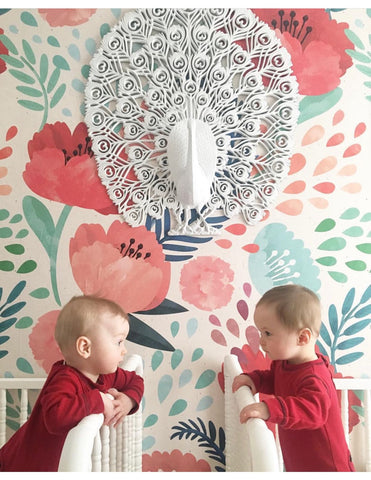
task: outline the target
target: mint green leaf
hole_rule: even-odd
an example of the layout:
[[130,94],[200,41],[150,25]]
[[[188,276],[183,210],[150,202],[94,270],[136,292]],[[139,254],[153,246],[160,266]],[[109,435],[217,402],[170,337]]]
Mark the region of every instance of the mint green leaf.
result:
[[25,262],[18,268],[17,273],[29,273],[35,270],[37,266],[37,264],[35,261],[31,260],[28,260]]
[[346,245],[346,241],[341,237],[334,237],[325,241],[320,245],[319,245],[318,249],[323,250],[334,251],[338,251],[343,249]]
[[59,79],[60,75],[60,69],[58,68],[56,68],[52,73],[49,79],[47,86],[47,92],[48,94],[53,90]]
[[35,55],[31,46],[27,41],[28,40],[23,39],[22,42],[24,52],[28,61],[33,65],[36,63]]
[[362,244],[356,245],[356,248],[360,251],[367,254],[371,254],[371,244],[369,243],[366,243]]
[[345,262],[346,265],[351,269],[355,271],[365,271],[367,268],[367,266],[365,262],[360,260],[352,260],[354,261]]
[[328,272],[331,277],[332,278],[339,283],[346,283],[348,279],[348,277],[344,274],[340,272],[333,271],[329,271],[331,272]]
[[44,83],[47,77],[48,71],[48,64],[49,64],[47,55],[44,52],[41,56],[40,61],[40,79],[41,83]]
[[48,44],[54,47],[60,47],[60,44],[57,38],[53,36],[49,36],[47,39]]
[[16,362],[17,367],[20,371],[28,374],[32,374],[34,373],[33,369],[31,365],[26,359],[22,358],[18,358]]
[[25,329],[30,327],[33,323],[33,321],[31,317],[26,316],[21,318],[20,318],[15,325],[15,328],[20,329]]
[[40,97],[43,95],[41,91],[37,89],[31,87],[25,86],[17,86],[16,89],[22,93],[29,96],[36,97]]
[[52,98],[50,102],[50,108],[54,108],[61,99],[63,96],[66,90],[66,84],[61,84],[56,91]]
[[31,85],[35,83],[35,79],[29,75],[21,71],[17,70],[9,69],[9,73],[18,80],[22,81],[24,83]]
[[330,256],[325,256],[327,257],[321,257],[316,259],[316,261],[322,265],[327,266],[332,266],[336,264],[337,262],[337,261],[334,257]]
[[181,399],[179,399],[173,404],[169,412],[169,416],[172,416],[177,415],[181,413],[185,410],[187,406],[187,402],[185,400]]
[[29,295],[34,298],[41,299],[48,298],[50,294],[49,290],[46,288],[40,287],[40,288],[33,290]]
[[347,49],[345,50],[347,54],[356,60],[361,62],[364,63],[369,63],[371,62],[371,58],[367,55],[354,50],[351,50]]
[[0,34],[0,42],[2,42],[9,52],[10,52],[15,55],[18,55],[18,51],[16,47],[12,41],[4,34]]
[[18,59],[8,55],[4,54],[0,54],[0,59],[4,60],[7,64],[13,67],[18,68],[24,68],[24,63]]
[[143,424],[144,429],[145,428],[150,427],[157,423],[158,419],[158,416],[154,414],[150,414],[145,420]]
[[317,232],[326,232],[331,230],[336,226],[336,222],[332,219],[330,218],[326,218],[328,219],[325,219],[321,222],[318,225],[315,230]]
[[44,110],[44,105],[32,101],[26,100],[18,100],[17,103],[24,107],[34,111],[40,111]]
[[341,98],[343,93],[342,88],[338,87],[332,91],[322,95],[314,96],[306,96],[300,101],[299,108],[300,113],[298,121],[299,124],[303,122],[319,115],[327,111],[337,104]]
[[48,209],[37,198],[30,196],[25,196],[23,200],[23,208],[25,217],[30,227],[39,239],[49,256],[50,257],[52,252],[55,230],[55,225]]
[[216,375],[215,371],[208,369],[207,368],[200,376],[196,384],[195,388],[197,389],[201,389],[206,387],[210,385],[215,379]]
[[371,67],[370,67],[363,65],[356,65],[356,68],[362,73],[366,75],[371,77]]
[[14,269],[14,263],[10,261],[0,261],[0,271],[8,271],[6,272],[13,271]]
[[342,215],[339,217],[342,219],[346,219],[348,220],[357,218],[359,216],[360,212],[357,208],[353,207],[344,211]]
[[38,26],[37,22],[35,18],[32,14],[27,11],[23,11],[25,12],[22,12],[21,17],[22,22],[29,26],[34,26],[34,27]]
[[348,29],[345,29],[344,32],[350,41],[358,48],[362,50],[365,50],[365,47],[363,43],[359,37],[352,31]]
[[66,70],[66,71],[70,70],[70,67],[68,63],[63,57],[59,55],[55,55],[53,58],[53,64],[58,68],[62,70]]

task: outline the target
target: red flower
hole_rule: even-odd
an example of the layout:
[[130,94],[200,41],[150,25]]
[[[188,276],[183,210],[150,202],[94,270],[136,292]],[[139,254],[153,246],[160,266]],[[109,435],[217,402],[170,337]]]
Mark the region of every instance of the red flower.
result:
[[284,10],[268,9],[252,9],[256,15],[274,29],[283,46],[287,49],[292,58],[293,72],[296,76],[299,84],[299,93],[303,95],[320,95],[332,91],[340,84],[340,78],[352,64],[351,57],[346,53],[346,49],[353,49],[354,45],[346,36],[344,30],[350,26],[346,23],[337,23],[336,20],[331,20],[328,13],[323,9],[288,9]]
[[150,455],[144,454],[142,458],[143,464],[143,472],[170,472],[174,471],[179,472],[198,472],[205,471],[210,472],[211,470],[210,465],[204,460],[196,460],[193,454],[189,453],[184,454],[178,450],[174,450],[170,452],[163,452],[155,451]]
[[82,224],[77,230],[75,236],[70,242],[70,258],[73,275],[77,283],[84,294],[96,294],[110,299],[120,304],[127,313],[153,309],[163,301],[168,291],[170,279],[170,263],[166,262],[161,245],[157,242],[155,234],[144,227],[130,227],[128,224],[115,220],[106,233],[101,225],[95,224]]
[[[8,55],[8,50],[2,42],[0,40],[0,54],[3,54]],[[0,58],[0,74],[6,71],[6,62]],[[0,30],[0,34],[4,34],[4,31],[1,27]]]
[[54,27],[61,26],[70,26],[79,25],[84,23],[88,21],[91,16],[96,12],[96,9],[86,9],[88,8],[80,9],[59,9],[56,8],[52,9],[38,9],[39,14],[48,22],[50,26]]
[[32,191],[45,198],[73,206],[92,209],[104,214],[117,213],[117,208],[110,199],[105,188],[98,177],[96,164],[91,148],[91,141],[87,134],[87,128],[84,122],[79,123],[72,134],[68,126],[61,121],[54,124],[46,124],[41,132],[35,134],[28,145],[29,156],[31,161],[27,163],[23,176],[25,182]]

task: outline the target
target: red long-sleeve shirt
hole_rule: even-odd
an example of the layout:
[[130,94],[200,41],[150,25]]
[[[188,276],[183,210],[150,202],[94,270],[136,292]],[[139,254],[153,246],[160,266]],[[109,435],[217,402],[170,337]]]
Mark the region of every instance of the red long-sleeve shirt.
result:
[[100,375],[96,383],[93,382],[76,369],[67,365],[61,360],[54,364],[41,391],[29,418],[25,424],[18,430],[14,434],[0,450],[0,471],[57,471],[61,452],[67,435],[70,429],[77,425],[82,418],[93,413],[103,413],[104,407],[100,392],[106,392],[110,388],[115,388],[119,391],[126,394],[136,402],[136,406],[131,410],[130,415],[138,409],[143,393],[143,379],[134,372],[131,372],[118,368],[114,374]]
[[301,364],[290,364],[286,361],[273,361],[270,370],[262,371],[257,370],[248,374],[252,379],[258,391],[262,393],[275,395],[264,400],[268,407],[270,414],[269,421],[278,424],[280,442],[286,471],[355,471],[346,441],[342,424],[338,398],[326,358],[319,354],[317,360]]

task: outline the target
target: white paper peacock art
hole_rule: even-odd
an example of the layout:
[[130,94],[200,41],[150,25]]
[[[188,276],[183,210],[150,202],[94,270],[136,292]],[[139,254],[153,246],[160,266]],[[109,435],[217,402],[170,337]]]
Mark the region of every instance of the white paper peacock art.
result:
[[297,83],[291,69],[291,59],[271,28],[248,9],[156,9],[130,10],[104,38],[92,60],[90,73],[86,88],[86,119],[101,180],[125,221],[134,226],[144,225],[148,218],[161,219],[167,209],[171,214],[172,234],[208,235],[218,232],[208,221],[209,216],[220,210],[227,218],[240,213],[247,224],[254,224],[261,220],[276,197],[281,183],[289,171],[293,132],[298,118],[298,100]]

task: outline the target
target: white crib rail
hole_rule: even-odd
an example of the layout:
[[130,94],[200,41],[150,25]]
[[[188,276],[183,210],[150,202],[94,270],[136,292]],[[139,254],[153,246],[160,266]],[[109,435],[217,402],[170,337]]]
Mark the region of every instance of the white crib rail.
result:
[[[99,472],[140,472],[142,468],[142,406],[140,405],[138,411],[134,414],[126,417],[122,423],[116,428],[102,425],[103,421],[103,414],[93,414],[86,417],[73,429],[68,433],[69,441],[65,441],[65,446],[62,452],[59,471],[72,472],[88,471]],[[20,426],[27,420],[28,413],[29,390],[41,390],[46,378],[0,378],[0,448],[6,441],[6,390],[21,390],[20,405]],[[143,376],[143,362],[141,356],[132,354],[126,356],[123,362],[120,366],[129,371],[135,371],[138,375]]]
[[[233,394],[232,389],[233,378],[243,372],[235,355],[227,355],[224,360],[225,394],[225,421],[226,443],[226,471],[270,471],[262,468],[276,468],[276,462],[278,457],[278,471],[283,471],[283,464],[277,435],[276,453],[272,453],[271,439],[265,440],[266,431],[252,428],[252,422],[259,419],[250,419],[247,424],[241,425],[239,421],[239,413],[243,406],[249,403],[253,403],[255,400],[251,393],[250,389],[243,387]],[[357,471],[371,472],[371,415],[370,411],[371,405],[371,378],[334,378],[335,388],[341,392],[341,414],[345,434]],[[349,433],[349,408],[348,391],[361,391],[363,395],[363,405],[364,417],[360,424],[355,427],[351,439]],[[258,467],[252,464],[253,449],[259,453],[258,440],[252,435],[261,435],[261,444],[265,458],[261,459]],[[270,462],[273,457],[273,465],[266,467],[266,462]],[[251,429],[251,436],[248,440],[248,429]],[[239,390],[243,391],[240,395]],[[269,449],[265,444],[269,445]]]
[[246,471],[263,472],[280,471],[278,454],[273,434],[268,428],[263,420],[259,419],[249,419],[245,424],[241,424],[239,418],[239,414],[244,405],[256,402],[249,387],[242,387],[232,394],[232,387],[233,379],[242,372],[236,355],[227,355],[224,360],[225,396],[225,423],[226,445],[226,471],[231,472]]

